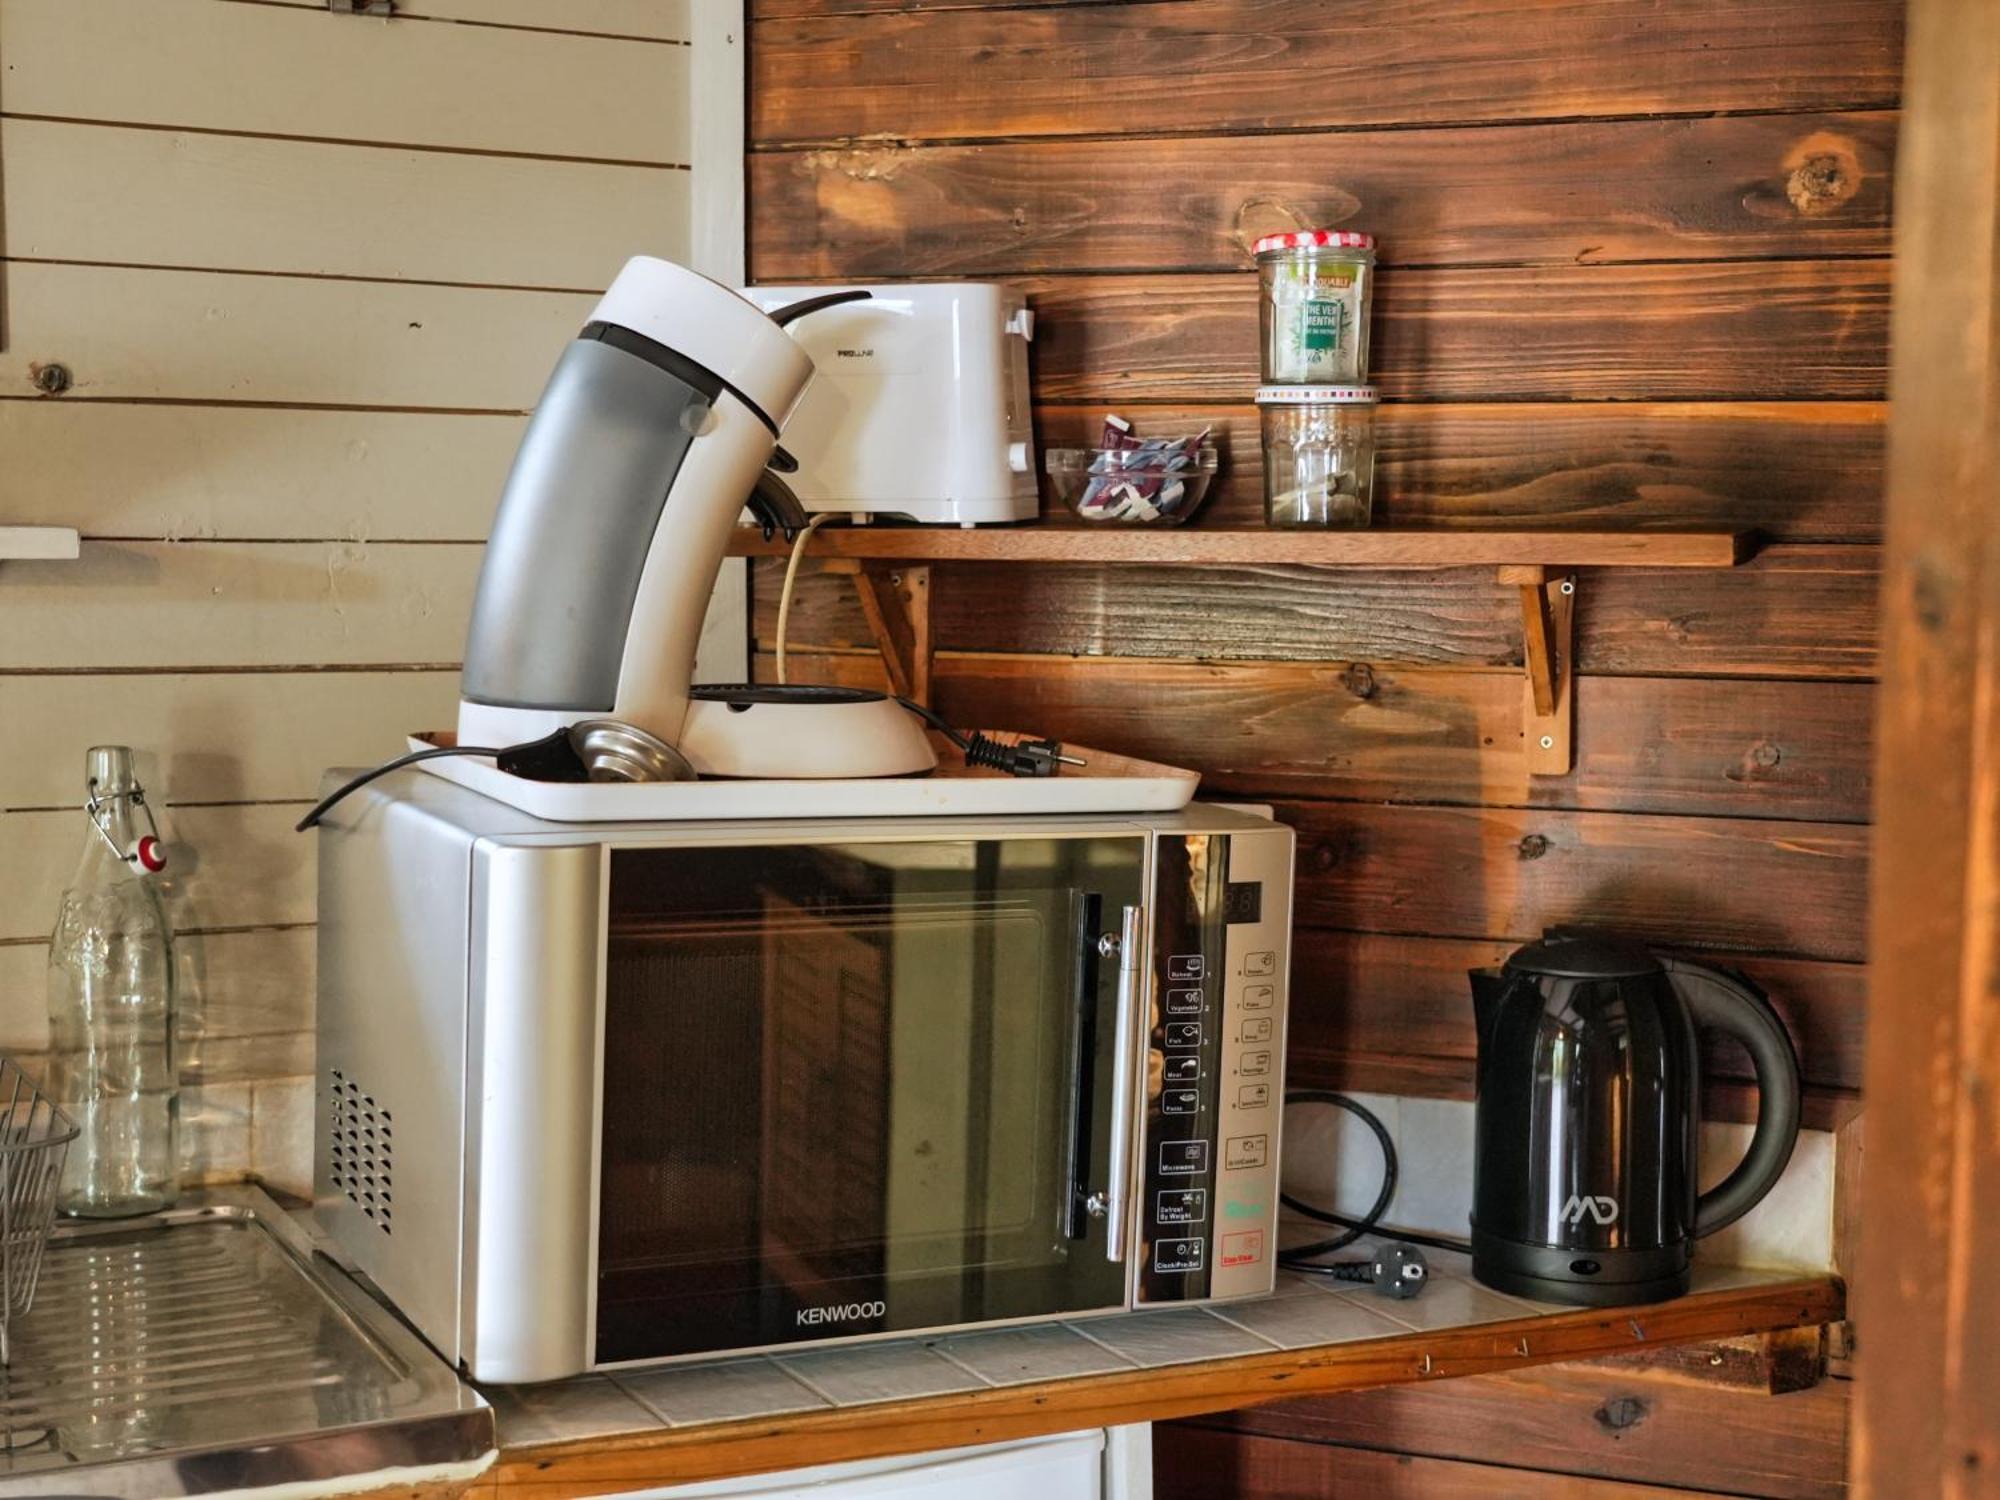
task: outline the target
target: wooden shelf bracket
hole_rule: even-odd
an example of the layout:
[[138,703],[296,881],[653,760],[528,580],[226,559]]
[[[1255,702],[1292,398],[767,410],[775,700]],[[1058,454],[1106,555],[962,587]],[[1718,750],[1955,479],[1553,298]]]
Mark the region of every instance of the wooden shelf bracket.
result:
[[1500,583],[1518,587],[1522,611],[1525,674],[1523,716],[1524,749],[1529,776],[1560,776],[1569,774],[1574,765],[1573,617],[1577,583],[1574,575],[1536,565],[1503,565],[1497,570]]
[[864,617],[880,653],[892,693],[931,707],[933,648],[931,626],[929,565],[883,560],[830,559],[826,571],[853,575]]

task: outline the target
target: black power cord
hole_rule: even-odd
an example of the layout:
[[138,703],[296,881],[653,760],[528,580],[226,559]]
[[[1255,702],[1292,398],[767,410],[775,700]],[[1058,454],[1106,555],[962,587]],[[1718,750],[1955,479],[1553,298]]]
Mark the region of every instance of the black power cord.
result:
[[1396,1191],[1400,1168],[1392,1138],[1379,1117],[1348,1095],[1328,1090],[1302,1089],[1286,1091],[1285,1102],[1323,1104],[1347,1110],[1371,1130],[1382,1152],[1384,1168],[1382,1185],[1370,1207],[1358,1219],[1324,1209],[1287,1194],[1279,1195],[1282,1205],[1312,1220],[1341,1229],[1340,1234],[1279,1252],[1278,1260],[1290,1269],[1373,1286],[1385,1295],[1404,1299],[1417,1295],[1428,1281],[1429,1267],[1417,1245],[1453,1251],[1470,1250],[1467,1242],[1390,1227],[1381,1231],[1396,1241],[1377,1252],[1371,1259],[1327,1262],[1318,1258],[1343,1249],[1377,1230]]
[[1081,766],[1087,764],[1083,759],[1064,754],[1061,742],[1051,739],[1026,739],[1011,744],[993,739],[977,730],[969,733],[960,730],[931,709],[910,699],[898,696],[895,701],[951,741],[961,752],[968,765],[1000,770],[1016,777],[1045,777],[1055,774],[1062,765]]

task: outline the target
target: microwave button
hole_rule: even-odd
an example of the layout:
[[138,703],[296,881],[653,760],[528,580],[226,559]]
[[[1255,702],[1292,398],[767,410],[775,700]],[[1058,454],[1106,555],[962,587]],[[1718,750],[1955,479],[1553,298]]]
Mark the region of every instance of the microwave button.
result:
[[1205,975],[1205,957],[1200,954],[1170,956],[1168,960],[1168,980],[1173,981],[1200,981]]
[[1261,1043],[1270,1041],[1273,1033],[1273,1023],[1270,1017],[1247,1019],[1242,1023],[1240,1035],[1242,1041],[1248,1043]]
[[1230,1169],[1241,1170],[1265,1167],[1268,1159],[1268,1135],[1260,1134],[1233,1138],[1228,1141],[1225,1150],[1225,1165]]
[[1170,990],[1167,997],[1166,1011],[1170,1014],[1199,1014],[1203,1007],[1204,999],[1202,990],[1198,988],[1183,988]]
[[1161,1142],[1159,1148],[1159,1170],[1162,1175],[1201,1175],[1207,1172],[1209,1164],[1209,1142],[1205,1140]]
[[1243,1009],[1248,1010],[1268,1010],[1273,1008],[1275,995],[1274,987],[1270,985],[1254,985],[1246,988],[1243,995]]
[[1157,1192],[1156,1199],[1155,1223],[1161,1226],[1200,1223],[1206,1219],[1206,1189],[1167,1189]]
[[1165,1059],[1163,1082],[1169,1084],[1197,1082],[1201,1076],[1199,1055],[1189,1055]]
[[1270,1071],[1271,1055],[1268,1051],[1242,1053],[1238,1070],[1241,1076],[1263,1076]]
[[1224,1268],[1257,1263],[1263,1259],[1264,1249],[1264,1236],[1262,1231],[1243,1231],[1222,1236],[1220,1250],[1220,1263]]
[[1240,1086],[1237,1101],[1238,1107],[1244,1109],[1266,1108],[1270,1100],[1270,1086],[1266,1084],[1252,1084]]
[[1154,1272],[1159,1273],[1185,1273],[1201,1271],[1203,1262],[1204,1241],[1197,1239],[1165,1240],[1157,1242],[1154,1249]]
[[1199,1097],[1199,1090],[1194,1088],[1166,1089],[1162,1097],[1163,1111],[1168,1114],[1192,1114],[1198,1111]]
[[1169,1022],[1164,1029],[1164,1045],[1167,1050],[1189,1050],[1201,1047],[1201,1022]]
[[1264,950],[1246,954],[1244,972],[1248,976],[1263,976],[1275,974],[1276,956],[1274,951]]

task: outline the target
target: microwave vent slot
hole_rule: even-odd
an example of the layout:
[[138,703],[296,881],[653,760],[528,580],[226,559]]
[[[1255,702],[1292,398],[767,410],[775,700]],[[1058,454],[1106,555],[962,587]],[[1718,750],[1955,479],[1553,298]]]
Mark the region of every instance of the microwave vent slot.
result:
[[330,1182],[386,1234],[392,1232],[393,1208],[392,1190],[393,1122],[391,1112],[337,1068],[330,1071]]

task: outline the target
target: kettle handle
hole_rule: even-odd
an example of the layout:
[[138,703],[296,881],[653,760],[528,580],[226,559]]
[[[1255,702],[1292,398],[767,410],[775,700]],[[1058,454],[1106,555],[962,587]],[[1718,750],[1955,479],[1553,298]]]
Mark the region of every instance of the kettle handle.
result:
[[1765,994],[1745,977],[1686,960],[1661,958],[1671,983],[1690,1011],[1697,1027],[1721,1030],[1739,1039],[1750,1055],[1759,1091],[1759,1111],[1752,1139],[1742,1161],[1718,1186],[1698,1198],[1693,1234],[1704,1237],[1734,1222],[1755,1207],[1776,1183],[1792,1156],[1799,1129],[1801,1088],[1798,1059],[1788,1032]]

